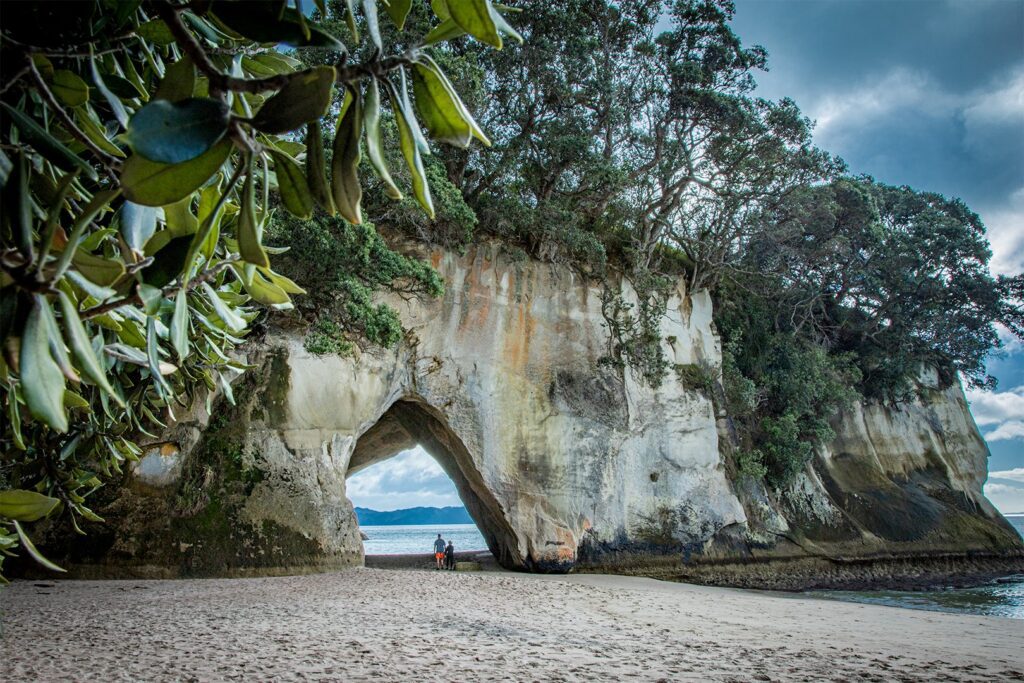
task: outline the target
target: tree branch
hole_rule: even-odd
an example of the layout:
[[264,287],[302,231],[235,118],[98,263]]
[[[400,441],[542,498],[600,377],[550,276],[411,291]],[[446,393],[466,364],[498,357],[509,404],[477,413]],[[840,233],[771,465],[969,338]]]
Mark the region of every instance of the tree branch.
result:
[[[129,297],[126,297],[94,306],[81,312],[80,319],[89,319],[109,312],[126,305],[138,305],[143,303],[141,296],[137,293]],[[190,280],[185,287],[186,291],[190,291],[204,282],[209,282],[232,264],[238,261],[240,257],[236,255],[223,260],[215,266],[200,273]],[[181,285],[171,284],[165,286],[161,291],[164,298],[180,289]]]
[[[155,6],[160,17],[168,26],[178,43],[200,71],[208,77],[211,90],[256,93],[271,90],[280,90],[292,80],[307,72],[308,70],[256,79],[249,79],[230,76],[220,71],[210,59],[208,54],[185,25],[178,13],[181,8],[176,8],[166,3],[161,3]],[[350,66],[340,63],[335,67],[337,72],[336,83],[351,83],[367,77],[382,78],[392,71],[404,66],[413,64],[418,57],[419,49],[414,47],[407,50],[401,54],[382,59],[373,59],[367,62]]]
[[70,116],[59,103],[47,85],[29,56],[27,66],[42,96],[69,133],[85,146],[93,155],[97,157],[107,173],[115,183],[119,182],[118,172],[120,165],[118,160],[101,149],[81,130]]

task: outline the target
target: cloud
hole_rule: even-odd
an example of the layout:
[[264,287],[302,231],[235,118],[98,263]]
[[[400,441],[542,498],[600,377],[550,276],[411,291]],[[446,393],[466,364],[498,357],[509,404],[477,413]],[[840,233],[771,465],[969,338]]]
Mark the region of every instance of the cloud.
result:
[[462,505],[453,482],[433,458],[420,447],[416,447],[367,468],[350,477],[346,483],[346,492],[353,505],[378,510],[390,510],[421,506],[433,507],[456,506]]
[[968,389],[965,393],[976,422],[982,428],[995,427],[983,434],[988,443],[1024,438],[1024,385],[1004,392],[992,392],[973,389]]
[[987,498],[1003,513],[1024,512],[1024,484],[1017,484],[1012,481],[1003,480],[999,482],[989,482],[984,485],[984,492]]
[[[1008,196],[1006,200],[991,207],[983,206],[974,207],[984,220],[993,254],[990,266],[994,273],[1010,275],[1024,272],[1024,185]],[[1020,150],[1023,155],[1024,150]]]
[[989,472],[989,478],[1006,479],[1020,482],[1024,485],[1024,467],[1016,468],[1009,470],[995,471]]
[[976,422],[980,426],[1000,425],[1007,422],[1024,420],[1024,387],[1017,387],[1004,392],[993,392],[974,389],[967,389],[966,395]]
[[1024,439],[1024,422],[1020,421],[1011,421],[1002,424],[994,430],[984,434],[985,439],[990,442],[1003,440]]
[[738,0],[734,28],[745,44],[762,44],[768,49],[770,72],[757,75],[759,95],[771,98],[792,96],[810,118],[817,120],[815,143],[845,159],[853,173],[867,173],[884,182],[960,197],[986,222],[993,251],[992,270],[1000,275],[1024,271],[1024,31],[1024,3],[987,0],[886,3],[863,0],[836,2],[764,2],[760,0]]
[[890,120],[899,111],[920,110],[921,114],[931,117],[941,117],[957,106],[958,98],[946,92],[925,72],[903,66],[896,66],[883,75],[873,75],[860,85],[823,94],[820,99],[807,103],[808,110],[816,121],[815,136],[816,143],[827,149],[852,143],[866,127]]

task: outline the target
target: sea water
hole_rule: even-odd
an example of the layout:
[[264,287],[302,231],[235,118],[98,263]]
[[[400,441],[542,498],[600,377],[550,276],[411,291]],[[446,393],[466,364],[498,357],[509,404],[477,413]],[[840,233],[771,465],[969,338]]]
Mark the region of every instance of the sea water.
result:
[[[823,598],[935,611],[975,614],[1020,619],[1024,619],[1024,574],[1000,578],[977,587],[967,588],[953,588],[924,591],[812,591],[810,595]],[[1008,515],[1007,519],[1024,537],[1024,515]]]
[[[978,587],[921,591],[815,591],[808,593],[814,597],[927,610],[995,616],[1024,619],[1024,576],[1002,578]],[[441,524],[437,525],[401,525],[360,527],[369,539],[363,541],[365,555],[412,554],[430,554],[433,550],[433,542],[439,532],[447,542],[451,538],[457,551],[486,551],[487,545],[475,524]],[[1006,517],[1024,537],[1024,514]]]
[[487,545],[475,524],[441,524],[437,525],[409,525],[363,526],[359,528],[369,539],[363,541],[365,555],[420,554],[433,553],[433,544],[439,532],[446,541],[452,540],[456,551],[487,551]]

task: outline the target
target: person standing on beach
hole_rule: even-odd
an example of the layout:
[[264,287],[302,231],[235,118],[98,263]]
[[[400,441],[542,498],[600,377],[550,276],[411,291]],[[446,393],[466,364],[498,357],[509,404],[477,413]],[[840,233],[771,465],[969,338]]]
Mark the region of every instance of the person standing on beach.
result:
[[433,545],[436,564],[436,570],[442,570],[446,545],[440,533],[439,533]]
[[453,541],[450,538],[445,549],[445,569],[455,571],[455,562]]

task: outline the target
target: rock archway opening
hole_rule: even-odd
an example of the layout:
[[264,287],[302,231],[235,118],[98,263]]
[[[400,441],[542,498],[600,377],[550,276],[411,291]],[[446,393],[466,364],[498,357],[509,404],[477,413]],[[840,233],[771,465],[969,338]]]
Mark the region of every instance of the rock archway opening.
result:
[[[460,499],[480,533],[487,548],[502,566],[513,567],[522,564],[515,535],[502,514],[496,499],[487,486],[461,439],[448,426],[443,416],[433,408],[413,399],[404,399],[394,403],[369,430],[360,437],[355,446],[346,475],[350,479],[378,464],[419,447],[434,459],[453,484]],[[430,539],[424,536],[425,547],[417,552],[428,552]],[[457,551],[479,549],[462,547],[456,546]],[[424,526],[427,534],[435,525]],[[439,531],[445,525],[436,525]],[[367,554],[373,554],[368,547]]]

